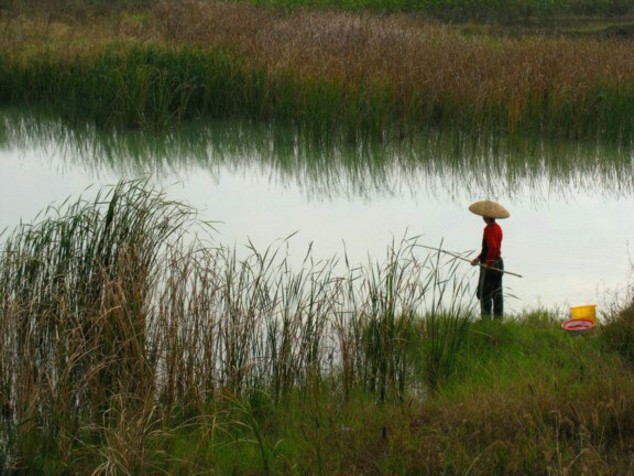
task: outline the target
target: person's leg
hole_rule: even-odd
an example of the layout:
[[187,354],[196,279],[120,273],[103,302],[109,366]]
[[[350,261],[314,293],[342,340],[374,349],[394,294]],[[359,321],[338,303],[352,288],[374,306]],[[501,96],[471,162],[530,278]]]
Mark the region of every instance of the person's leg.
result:
[[[504,311],[503,308],[503,282],[502,284],[503,273],[494,271],[491,272],[492,290],[492,298],[493,314],[494,318],[498,319],[502,319]],[[503,270],[504,266],[503,260],[501,258],[497,260],[494,266],[498,269]]]
[[492,315],[492,308],[493,306],[491,298],[484,299],[484,298],[480,301],[481,313],[481,317],[486,319],[490,319]]
[[491,272],[483,269],[481,279],[480,300],[481,314],[482,318],[491,318],[493,303],[492,296],[494,289],[492,286]]
[[503,306],[503,295],[501,286],[501,282],[499,287],[496,288],[492,295],[492,299],[493,317],[497,319],[502,319],[504,311]]

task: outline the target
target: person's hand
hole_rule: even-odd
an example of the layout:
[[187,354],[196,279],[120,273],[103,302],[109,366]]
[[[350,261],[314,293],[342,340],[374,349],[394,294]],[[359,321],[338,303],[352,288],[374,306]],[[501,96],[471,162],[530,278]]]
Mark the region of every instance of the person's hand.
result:
[[478,264],[479,258],[477,257],[475,258],[470,262],[472,266],[474,266]]

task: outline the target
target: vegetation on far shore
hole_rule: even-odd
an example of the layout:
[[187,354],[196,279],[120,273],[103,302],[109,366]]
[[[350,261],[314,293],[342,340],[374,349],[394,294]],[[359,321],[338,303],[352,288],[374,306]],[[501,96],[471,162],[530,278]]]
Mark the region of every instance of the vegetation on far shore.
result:
[[88,14],[4,15],[0,46],[0,103],[45,108],[76,122],[88,120],[101,126],[158,127],[193,118],[240,118],[297,124],[324,134],[334,130],[343,131],[352,139],[360,137],[397,138],[432,128],[456,128],[471,134],[492,133],[600,140],[629,145],[634,134],[634,62],[631,55],[631,41],[617,37],[579,38],[551,35],[521,36],[475,34],[414,14],[377,15],[372,13],[300,9],[278,10],[237,3],[181,1],[158,4],[139,10],[112,9],[111,15]]
[[[592,18],[606,20],[612,23],[633,20],[629,15],[634,14],[634,7],[629,0],[455,0],[228,0],[224,3],[246,3],[259,6],[289,9],[333,9],[339,11],[368,11],[374,13],[412,13],[449,21],[470,21],[520,24],[524,22],[547,21],[569,19],[576,21]],[[115,11],[131,11],[150,8],[157,4],[151,0],[94,0],[90,3],[82,1],[48,0],[41,2],[33,0],[4,0],[0,4],[0,8],[12,12],[29,11],[41,9],[48,12],[83,13],[88,12],[111,13]]]

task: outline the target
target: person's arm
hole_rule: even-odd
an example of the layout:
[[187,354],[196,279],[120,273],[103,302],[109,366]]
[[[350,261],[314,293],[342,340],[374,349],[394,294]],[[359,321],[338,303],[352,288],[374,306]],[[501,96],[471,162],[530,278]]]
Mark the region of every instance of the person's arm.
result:
[[474,266],[478,264],[482,264],[482,257],[487,255],[487,247],[486,234],[483,235],[482,244],[482,248],[480,253],[471,261],[471,265]]

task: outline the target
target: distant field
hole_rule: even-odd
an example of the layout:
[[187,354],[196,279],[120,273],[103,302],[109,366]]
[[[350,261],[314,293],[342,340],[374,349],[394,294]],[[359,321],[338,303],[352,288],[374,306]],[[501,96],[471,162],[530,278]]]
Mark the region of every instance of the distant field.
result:
[[160,126],[193,118],[241,118],[299,124],[321,132],[336,130],[354,137],[367,133],[383,138],[433,128],[452,127],[470,133],[503,133],[607,140],[628,144],[634,133],[634,61],[631,41],[617,37],[561,37],[550,27],[551,34],[508,36],[508,24],[499,33],[495,26],[472,22],[456,27],[410,14],[380,14],[305,9],[285,11],[235,3],[185,1],[161,4],[144,10],[94,6],[71,14],[62,9],[31,18],[25,14],[5,15],[0,36],[0,104],[44,106],[73,120],[128,127]]
[[[532,28],[562,22],[568,26],[590,22],[594,27],[598,22],[614,27],[617,34],[625,32],[631,35],[634,23],[634,3],[630,0],[226,0],[226,4],[244,4],[285,9],[327,9],[341,11],[366,11],[376,13],[412,13],[452,23],[470,21],[504,24],[525,25]],[[33,10],[41,10],[52,16],[61,11],[68,13],[79,12],[83,14],[97,11],[101,13],[153,9],[159,6],[169,5],[174,9],[193,2],[182,0],[166,2],[158,2],[151,0],[75,0],[71,1],[61,0],[0,0],[0,13]],[[212,0],[201,4],[219,3]]]
[[321,7],[351,10],[361,10],[368,9],[389,12],[419,12],[433,15],[445,19],[463,20],[468,19],[490,20],[495,19],[499,20],[526,19],[554,15],[577,16],[581,15],[606,16],[619,16],[634,12],[633,3],[629,0],[249,0],[249,2],[257,5],[291,7]]

